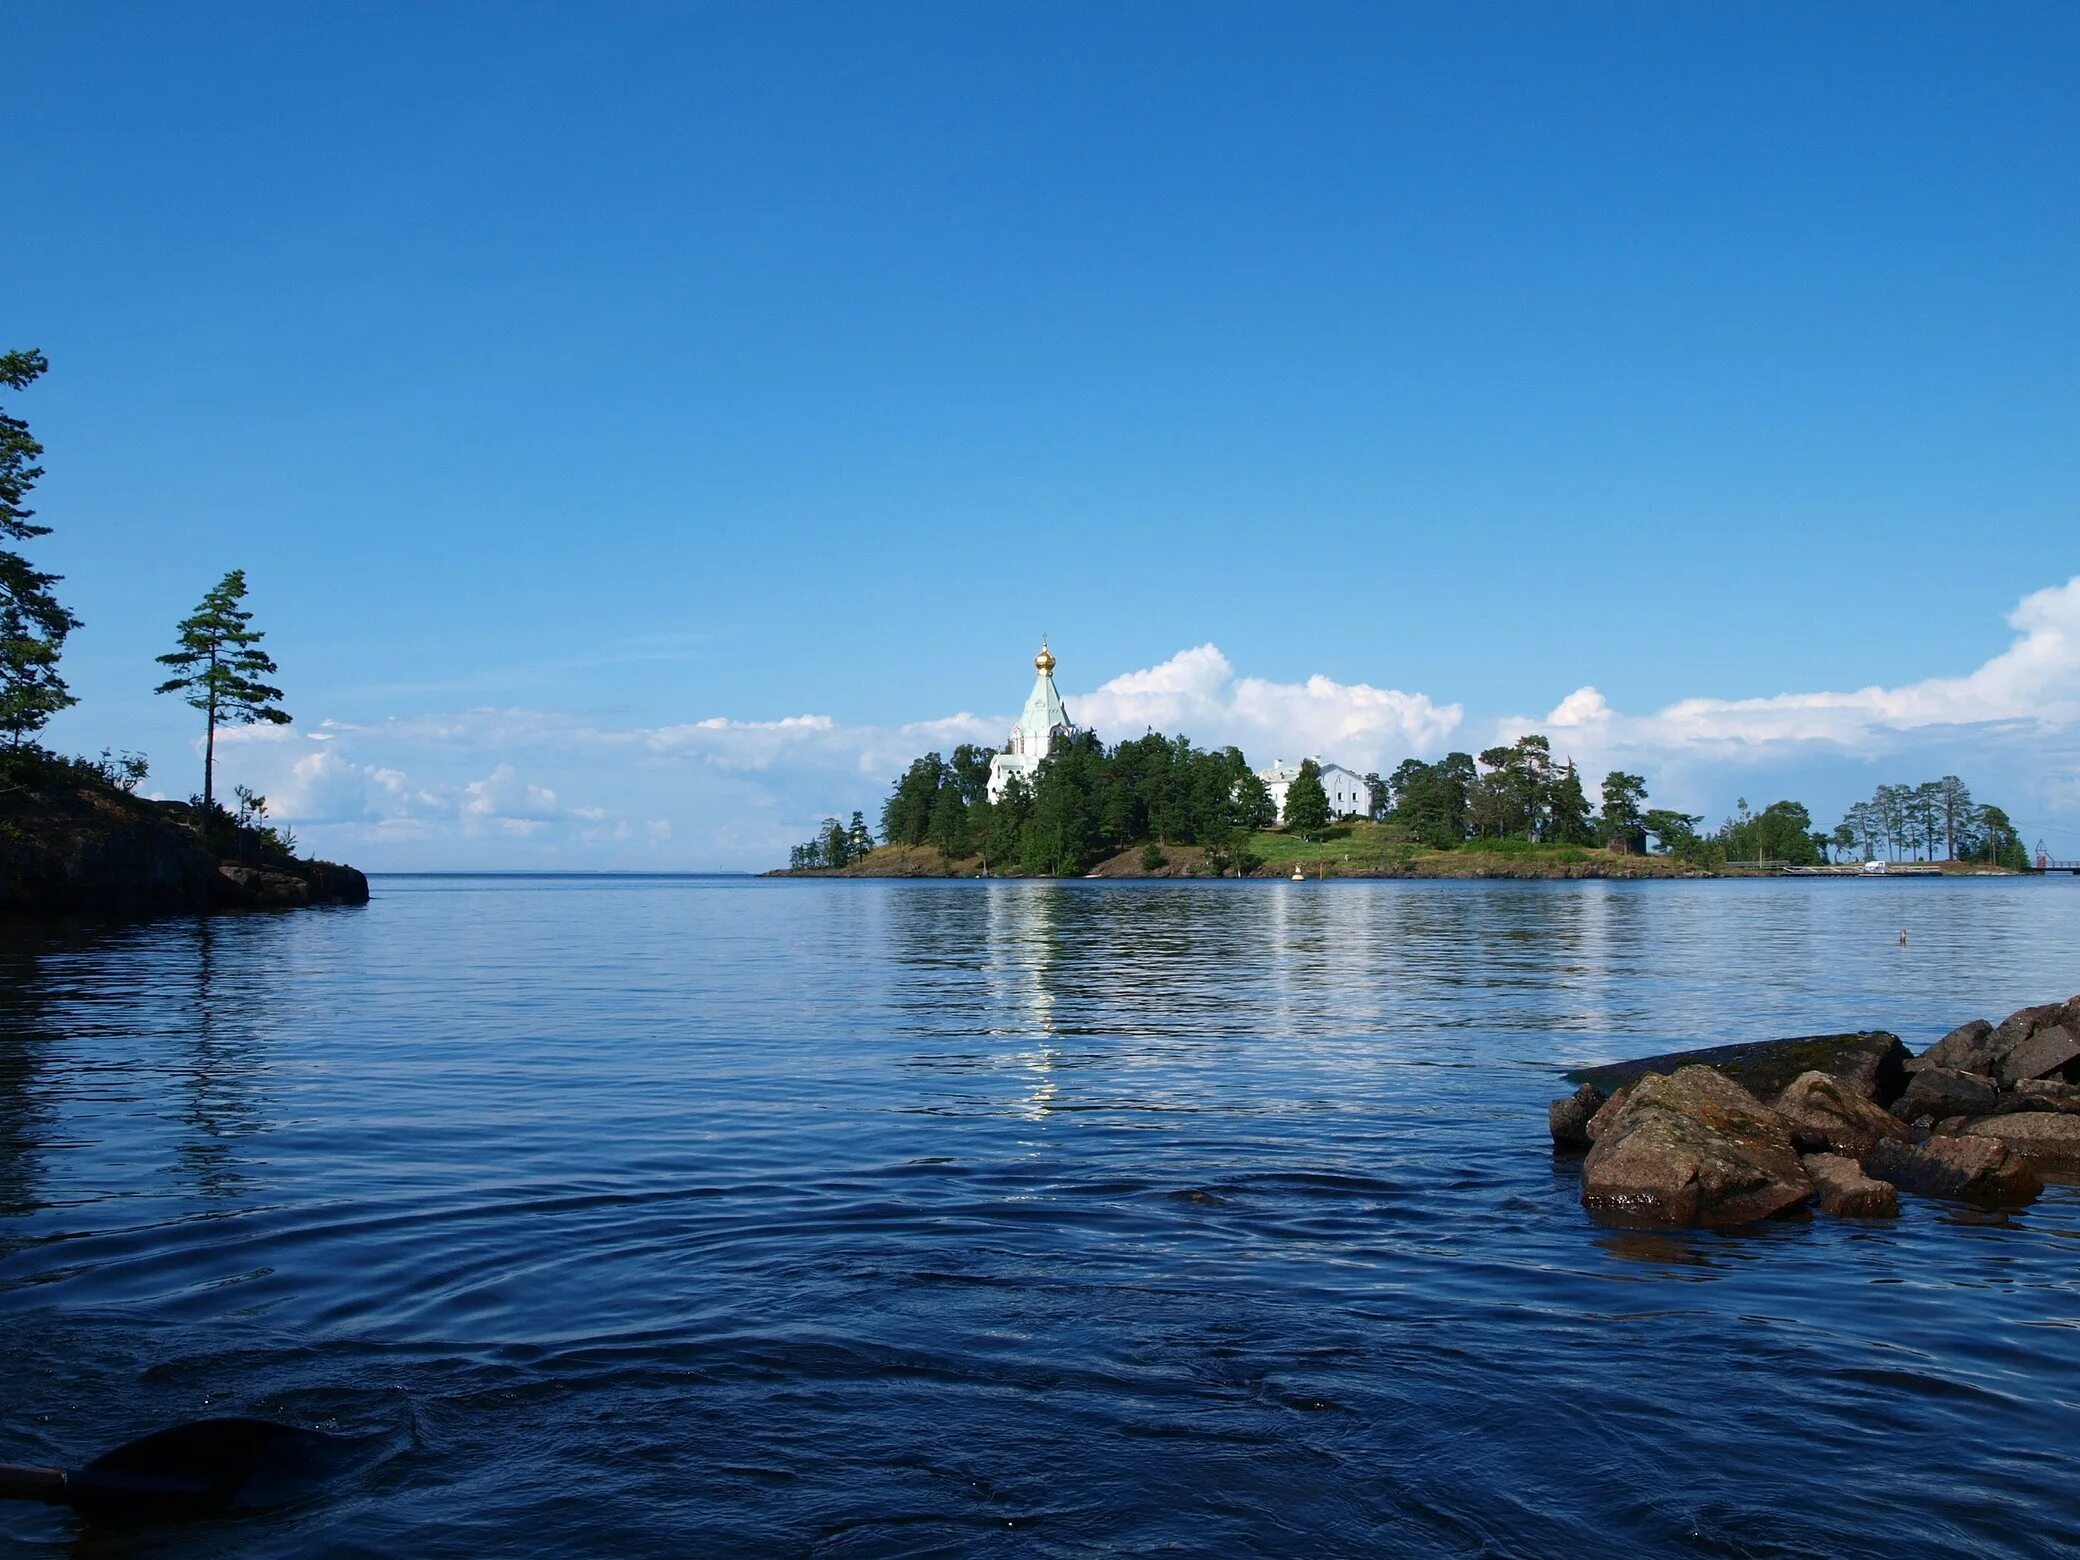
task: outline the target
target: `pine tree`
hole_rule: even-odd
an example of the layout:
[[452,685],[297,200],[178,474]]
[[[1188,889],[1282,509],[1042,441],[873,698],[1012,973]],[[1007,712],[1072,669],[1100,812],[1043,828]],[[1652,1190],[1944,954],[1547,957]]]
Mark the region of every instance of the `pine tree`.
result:
[[[21,553],[0,546],[0,730],[7,731],[10,746],[18,746],[60,710],[76,702],[56,669],[64,639],[80,623],[51,593],[59,577],[34,568]],[[36,524],[24,500],[44,471],[36,462],[44,451],[21,419],[0,412],[0,542],[23,541],[49,534],[49,527]],[[23,391],[47,370],[47,360],[34,349],[0,354],[0,385]]]
[[1331,820],[1328,798],[1322,783],[1320,765],[1312,758],[1303,760],[1298,774],[1287,789],[1284,821],[1289,830],[1311,840],[1319,838],[1329,827]]
[[177,692],[206,716],[204,812],[208,817],[215,809],[213,783],[215,732],[220,725],[287,724],[293,718],[276,704],[283,692],[259,679],[277,674],[277,664],[258,647],[264,633],[249,627],[251,613],[238,605],[247,592],[243,570],[233,569],[204,598],[194,614],[177,625],[178,649],[156,659],[176,672],[154,691],[161,694]]
[[1642,776],[1613,769],[1605,778],[1601,787],[1603,807],[1600,822],[1606,848],[1625,853],[1644,851],[1647,830],[1644,822],[1645,782]]
[[1592,842],[1591,812],[1577,771],[1571,759],[1554,776],[1547,787],[1546,813],[1544,839],[1561,844],[1587,844]]

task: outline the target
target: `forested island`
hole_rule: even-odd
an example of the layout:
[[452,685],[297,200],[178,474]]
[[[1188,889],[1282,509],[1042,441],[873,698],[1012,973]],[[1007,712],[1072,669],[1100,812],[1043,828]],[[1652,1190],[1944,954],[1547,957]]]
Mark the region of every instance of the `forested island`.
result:
[[[214,792],[217,731],[234,725],[288,723],[275,667],[243,602],[247,589],[243,570],[230,570],[175,629],[174,648],[157,658],[165,674],[154,691],[179,697],[203,717],[204,755],[201,792],[187,802],[157,801],[135,795],[150,769],[143,755],[105,751],[95,760],[54,753],[37,739],[50,718],[77,703],[59,670],[64,643],[80,623],[54,590],[62,581],[10,546],[50,534],[25,501],[41,475],[42,450],[25,421],[0,409],[0,914],[130,914],[366,902],[367,879],[353,868],[298,857],[293,834],[268,823],[266,798],[236,786],[233,811]],[[0,353],[0,385],[23,392],[48,369],[42,353],[31,350]]]
[[1548,737],[1532,733],[1474,755],[1455,751],[1434,762],[1409,758],[1387,775],[1368,774],[1366,813],[1332,816],[1316,762],[1303,762],[1280,823],[1266,786],[1235,746],[1211,750],[1155,732],[1110,747],[1079,730],[1045,758],[1031,787],[1015,779],[995,803],[987,795],[992,750],[969,744],[913,760],[883,805],[877,832],[858,811],[846,823],[834,818],[791,853],[789,873],[861,876],[1285,876],[1297,869],[1310,876],[1660,877],[1738,875],[1845,860],[1934,862],[1956,871],[2017,871],[2027,864],[2021,842],[2003,809],[1978,803],[1955,775],[1915,785],[1884,785],[1829,832],[1817,828],[1807,806],[1786,798],[1752,809],[1745,800],[1714,829],[1701,816],[1650,805],[1643,777],[1618,770],[1605,776],[1595,806],[1572,762],[1555,761]]

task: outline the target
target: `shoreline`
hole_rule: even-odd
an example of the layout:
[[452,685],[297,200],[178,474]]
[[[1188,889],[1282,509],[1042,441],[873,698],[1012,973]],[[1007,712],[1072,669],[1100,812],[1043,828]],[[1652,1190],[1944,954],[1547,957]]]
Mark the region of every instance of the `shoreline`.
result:
[[1972,863],[1912,863],[1915,869],[1874,872],[1791,872],[1744,866],[1702,867],[1659,856],[1629,855],[1581,847],[1416,852],[1392,860],[1349,853],[1265,859],[1247,872],[1214,872],[1198,847],[1162,846],[1163,864],[1149,867],[1141,845],[1116,853],[1080,876],[1033,874],[984,866],[977,857],[946,859],[933,847],[884,846],[843,868],[779,868],[758,875],[763,877],[817,879],[1084,881],[1291,881],[1297,865],[1305,880],[1444,881],[1680,881],[1725,880],[1885,881],[2024,877],[2032,874]]

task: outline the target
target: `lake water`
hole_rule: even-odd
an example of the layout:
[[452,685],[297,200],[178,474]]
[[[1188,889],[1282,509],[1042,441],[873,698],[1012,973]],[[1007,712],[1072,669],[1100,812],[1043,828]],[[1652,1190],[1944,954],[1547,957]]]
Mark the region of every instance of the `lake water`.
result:
[[[0,1461],[76,1460],[167,1421],[247,1410],[396,1436],[397,1456],[302,1511],[97,1543],[118,1555],[1355,1554],[2056,1555],[2080,1550],[2080,1189],[2065,1185],[2008,1219],[1915,1202],[1896,1223],[1778,1222],[1745,1234],[1622,1235],[1590,1223],[1543,1127],[1562,1065],[1780,1034],[1886,1026],[1918,1048],[1961,1021],[2080,991],[2080,882],[942,884],[674,879],[388,878],[369,907],[0,939]],[[69,1518],[0,1507],[0,1550],[65,1552]]]

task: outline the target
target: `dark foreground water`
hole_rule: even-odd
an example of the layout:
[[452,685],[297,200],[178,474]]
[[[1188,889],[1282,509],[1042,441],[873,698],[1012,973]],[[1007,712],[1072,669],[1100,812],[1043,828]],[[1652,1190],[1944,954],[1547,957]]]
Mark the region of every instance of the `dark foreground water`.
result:
[[[370,907],[0,941],[0,1460],[75,1460],[164,1421],[245,1410],[395,1435],[394,1458],[303,1511],[85,1544],[88,1553],[205,1555],[1198,1554],[1730,1555],[2073,1554],[2080,1539],[2080,1197],[2066,1185],[2009,1220],[1918,1203],[1895,1224],[1779,1223],[1745,1235],[1631,1236],[1597,1229],[1544,1140],[1559,1065],[1788,1032],[1889,1026],[1919,1047],[1961,1020],[2080,991],[2080,881],[1577,884],[1108,885],[388,879]],[[0,1550],[57,1552],[76,1541],[69,1519],[0,1507]]]

